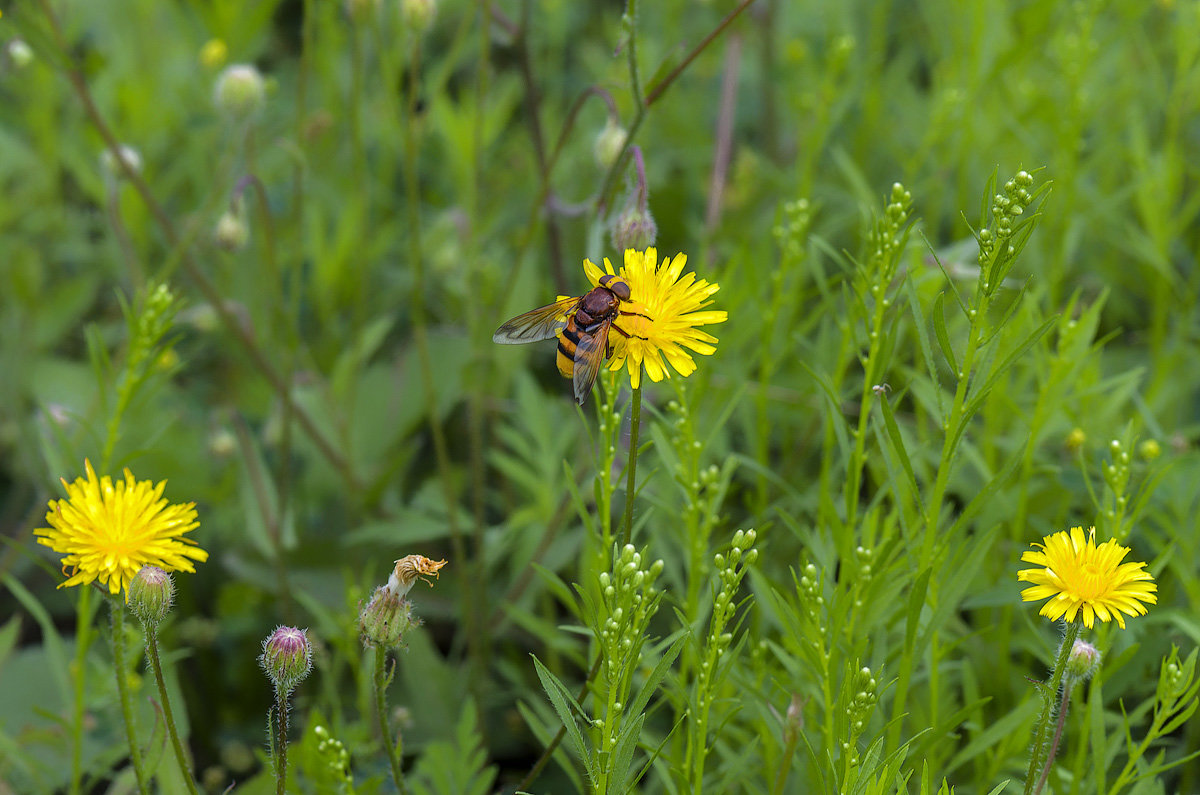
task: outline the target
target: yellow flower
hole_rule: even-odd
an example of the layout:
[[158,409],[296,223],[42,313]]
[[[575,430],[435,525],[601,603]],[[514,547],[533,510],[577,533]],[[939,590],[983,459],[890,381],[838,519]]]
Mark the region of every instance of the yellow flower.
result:
[[143,566],[150,564],[167,571],[195,572],[192,560],[200,562],[207,560],[209,554],[183,535],[199,525],[194,503],[170,505],[162,497],[165,481],[155,486],[149,481],[137,481],[129,469],[124,470],[124,480],[114,484],[109,476],[98,479],[89,461],[85,461],[86,477],[69,484],[63,479],[68,499],[51,500],[46,518],[51,527],[35,529],[38,542],[64,554],[63,567],[72,569],[69,578],[58,587],[88,584],[98,579],[113,595],[124,590]]
[[[630,337],[615,331],[608,336],[613,349],[609,369],[619,370],[628,365],[631,387],[640,387],[643,365],[650,380],[657,382],[671,375],[665,363],[685,378],[697,369],[694,360],[685,348],[703,355],[714,354],[717,339],[695,327],[727,321],[726,311],[703,310],[712,303],[710,299],[719,289],[719,285],[696,278],[694,273],[683,274],[687,256],[680,254],[657,265],[657,249],[650,248],[642,252],[627,248],[619,275],[629,283],[632,300],[629,310],[647,316],[623,315],[616,322]],[[585,273],[595,286],[602,275],[615,273],[611,264],[605,257],[603,270],[588,260],[584,261]]]
[[1069,532],[1061,532],[1045,537],[1039,551],[1025,551],[1021,560],[1044,567],[1018,571],[1018,580],[1035,584],[1021,593],[1024,602],[1050,598],[1039,612],[1053,621],[1065,616],[1067,621],[1074,621],[1081,612],[1084,624],[1091,629],[1096,617],[1105,622],[1115,619],[1122,630],[1125,626],[1123,613],[1133,616],[1147,613],[1143,603],[1156,604],[1156,585],[1142,562],[1120,563],[1130,549],[1110,540],[1096,546],[1094,526],[1085,540],[1082,527],[1074,527]]

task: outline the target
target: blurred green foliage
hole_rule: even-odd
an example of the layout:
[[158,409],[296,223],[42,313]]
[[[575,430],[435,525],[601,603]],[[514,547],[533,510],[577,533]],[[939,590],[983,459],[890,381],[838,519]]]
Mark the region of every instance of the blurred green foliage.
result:
[[[1054,792],[1196,791],[1197,762],[1161,771],[1200,746],[1197,723],[1179,720],[1130,762],[1159,705],[1187,712],[1186,685],[1161,685],[1160,662],[1200,643],[1197,503],[1200,294],[1200,2],[1180,0],[1006,4],[756,0],[709,44],[731,3],[637,3],[635,19],[613,3],[454,2],[374,0],[26,2],[4,7],[0,23],[0,368],[0,475],[5,544],[0,561],[0,788],[41,792],[69,787],[75,682],[82,682],[84,789],[131,785],[110,657],[93,601],[59,590],[58,560],[32,542],[49,500],[91,460],[102,473],[168,481],[167,499],[197,502],[208,563],[177,579],[179,603],[162,631],[197,780],[210,790],[271,791],[263,750],[269,687],[254,662],[262,639],[280,622],[310,627],[316,670],[293,698],[293,786],[325,792],[345,781],[319,725],[349,752],[353,792],[387,791],[389,770],[371,714],[371,661],[357,638],[356,609],[405,553],[451,560],[435,588],[412,591],[424,627],[409,636],[388,695],[416,793],[513,791],[564,722],[594,659],[600,575],[618,558],[598,540],[623,507],[624,428],[607,413],[627,405],[609,377],[580,413],[554,368],[552,344],[498,348],[489,335],[505,318],[586,287],[582,258],[621,260],[608,235],[637,188],[632,166],[606,171],[593,149],[612,108],[641,151],[661,255],[688,254],[688,270],[719,284],[719,349],[690,377],[649,385],[645,397],[634,541],[647,561],[665,562],[635,686],[658,685],[627,721],[640,732],[612,792],[936,792],[944,781],[964,792],[1019,791],[1040,698],[1032,684],[1054,659],[1057,631],[1019,600],[1019,553],[1044,535],[1079,524],[1120,539],[1159,579],[1159,604],[1123,632],[1106,625],[1091,637],[1107,656],[1098,677],[1077,691],[1051,785]],[[975,237],[998,222],[992,203],[1021,168],[1033,174],[1019,248],[996,272]],[[587,790],[596,736],[560,747],[530,792]],[[135,343],[138,306],[162,282],[184,301],[151,361]],[[222,110],[215,86],[224,67],[253,63],[264,77],[262,103]],[[758,555],[712,618],[734,532],[753,528]],[[140,731],[162,742],[148,685],[135,675]],[[140,180],[129,179],[95,120],[138,157]],[[163,792],[183,787],[168,753],[155,752]],[[597,698],[579,706],[586,721],[612,714]],[[75,70],[95,104],[95,118],[68,75]],[[703,703],[707,728],[687,722]]]

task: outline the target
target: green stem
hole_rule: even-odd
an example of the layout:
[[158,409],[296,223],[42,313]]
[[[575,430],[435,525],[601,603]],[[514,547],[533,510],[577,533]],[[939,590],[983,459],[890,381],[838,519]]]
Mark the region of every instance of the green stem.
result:
[[1062,693],[1056,718],[1054,734],[1049,749],[1046,761],[1035,788],[1035,795],[1040,793],[1053,766],[1053,762],[1059,748],[1065,724],[1070,694],[1073,682],[1069,677],[1063,684]]
[[402,737],[398,735],[394,742],[387,721],[385,693],[388,681],[385,669],[386,649],[376,646],[375,655],[374,686],[375,690],[375,709],[382,741],[388,756],[394,784],[402,795],[407,792],[401,765],[400,747],[402,743]]
[[1048,766],[1054,760],[1052,755],[1042,763],[1043,748],[1052,719],[1054,703],[1063,679],[1068,659],[1075,642],[1081,631],[1081,624],[1073,621],[1067,623],[1064,637],[1050,682],[1043,691],[1044,704],[1042,714],[1035,729],[1030,760],[1025,782],[1024,795],[1033,795],[1038,784],[1035,774],[1044,764]]
[[276,795],[285,795],[286,791],[288,735],[289,727],[288,715],[289,711],[288,698],[288,693],[276,687],[276,709],[278,725],[278,735],[276,745],[275,773],[276,777]]
[[621,538],[619,548],[623,549],[631,541],[631,530],[636,481],[636,467],[638,454],[641,406],[641,390],[640,383],[638,387],[632,389],[631,425],[630,430],[629,459],[627,473],[626,498],[621,531]]
[[931,497],[926,510],[925,523],[925,532],[919,556],[919,571],[929,567],[932,562],[934,541],[937,535],[941,508],[958,445],[963,437],[958,431],[960,425],[968,420],[964,418],[968,388],[971,378],[977,352],[985,337],[989,299],[989,294],[980,287],[970,318],[969,336],[957,377],[957,386],[950,414],[945,423],[943,448]]
[[189,792],[193,795],[198,795],[191,769],[178,733],[163,675],[159,652],[157,628],[143,621],[147,652],[158,688],[167,732],[171,740],[175,756]]
[[72,742],[71,775],[69,792],[73,795],[81,793],[84,698],[86,663],[87,652],[90,646],[92,613],[91,604],[92,587],[83,587],[80,592],[77,614],[76,653],[71,672],[73,691]]
[[144,795],[148,795],[150,791],[135,727],[132,703],[127,674],[125,640],[125,604],[122,594],[109,595],[110,609],[110,623],[112,639],[114,667],[132,765],[134,769],[139,790]]
[[[886,295],[887,283],[876,282],[870,291],[874,301],[872,325],[869,335],[869,349],[863,361],[864,372],[860,401],[858,423],[854,433],[854,446],[846,483],[845,500],[846,526],[849,532],[842,534],[847,549],[839,550],[846,559],[857,536],[856,527],[862,477],[865,466],[865,446],[869,419],[874,402],[874,387],[878,382],[880,351],[885,333],[884,324],[884,312],[887,306]],[[890,281],[891,274],[886,267],[881,266],[882,275]]]
[[637,0],[628,0],[625,14],[629,22],[630,35],[626,47],[629,67],[631,90],[635,104],[639,107],[643,105],[643,99],[637,61]]

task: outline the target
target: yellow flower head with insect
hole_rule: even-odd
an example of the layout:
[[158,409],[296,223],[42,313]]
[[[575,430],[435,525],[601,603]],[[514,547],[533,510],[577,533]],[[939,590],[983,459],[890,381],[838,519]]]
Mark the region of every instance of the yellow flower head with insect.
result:
[[584,265],[587,276],[596,285],[605,274],[616,274],[628,282],[631,298],[631,310],[637,314],[622,316],[619,322],[625,334],[611,335],[612,355],[609,366],[613,371],[628,367],[631,387],[640,388],[643,368],[650,379],[657,382],[671,375],[668,365],[684,378],[695,371],[696,364],[690,352],[706,355],[714,354],[718,339],[697,327],[726,322],[727,311],[707,309],[720,286],[683,271],[688,261],[682,253],[658,263],[656,249],[650,248],[643,251],[629,249],[624,252],[624,264],[618,274],[606,257],[603,261],[604,269],[585,259]]

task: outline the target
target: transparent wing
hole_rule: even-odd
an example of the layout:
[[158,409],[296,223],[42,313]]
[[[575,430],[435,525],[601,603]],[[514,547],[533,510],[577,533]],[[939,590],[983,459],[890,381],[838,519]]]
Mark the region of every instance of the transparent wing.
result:
[[575,353],[573,379],[576,402],[582,406],[589,395],[607,351],[607,340],[612,320],[608,320],[601,324],[594,334],[581,334]]
[[568,297],[551,304],[532,310],[511,319],[498,328],[493,337],[494,342],[502,344],[516,344],[533,342],[553,338],[567,325],[567,319],[580,305],[582,297]]

